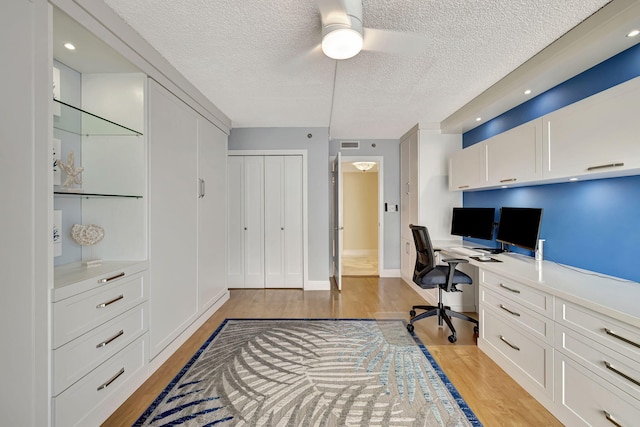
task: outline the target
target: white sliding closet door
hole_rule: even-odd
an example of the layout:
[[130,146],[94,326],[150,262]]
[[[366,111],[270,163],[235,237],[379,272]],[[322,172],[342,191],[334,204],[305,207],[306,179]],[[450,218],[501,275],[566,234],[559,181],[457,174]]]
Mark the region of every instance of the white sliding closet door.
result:
[[284,270],[284,286],[288,287],[303,288],[304,275],[303,220],[303,168],[301,156],[284,156],[284,200],[283,207],[284,229],[284,244],[283,248]]
[[244,288],[245,277],[244,270],[244,244],[245,240],[244,221],[244,157],[236,156],[229,156],[227,160],[228,208],[227,222],[228,226],[227,257],[227,266],[228,286],[234,288]]
[[283,210],[285,196],[284,193],[284,156],[267,156],[265,159],[265,172],[264,176],[265,198],[265,283],[266,287],[283,287],[285,282],[284,259],[284,236],[285,232],[284,209]]
[[244,187],[243,191],[244,219],[244,288],[265,288],[264,249],[264,156],[245,156],[244,161]]

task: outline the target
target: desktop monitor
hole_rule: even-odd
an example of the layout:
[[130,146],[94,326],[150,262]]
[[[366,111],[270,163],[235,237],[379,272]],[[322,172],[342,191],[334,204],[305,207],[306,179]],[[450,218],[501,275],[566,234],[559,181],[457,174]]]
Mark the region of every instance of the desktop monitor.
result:
[[540,208],[529,208],[501,207],[499,223],[496,239],[499,242],[516,246],[533,251],[536,250],[543,210]]
[[482,208],[460,207],[454,207],[452,214],[451,234],[464,237],[474,238],[488,240],[492,240],[493,236],[495,208]]

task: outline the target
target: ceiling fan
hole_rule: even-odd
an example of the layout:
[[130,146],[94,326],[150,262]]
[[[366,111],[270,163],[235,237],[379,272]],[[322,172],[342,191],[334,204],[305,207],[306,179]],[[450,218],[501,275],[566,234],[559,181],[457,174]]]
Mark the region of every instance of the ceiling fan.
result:
[[425,50],[428,41],[425,36],[415,34],[363,27],[362,20],[362,0],[318,0],[318,5],[321,13],[322,31],[322,51],[329,57],[333,59],[347,59],[356,55],[362,50],[394,53],[415,54]]

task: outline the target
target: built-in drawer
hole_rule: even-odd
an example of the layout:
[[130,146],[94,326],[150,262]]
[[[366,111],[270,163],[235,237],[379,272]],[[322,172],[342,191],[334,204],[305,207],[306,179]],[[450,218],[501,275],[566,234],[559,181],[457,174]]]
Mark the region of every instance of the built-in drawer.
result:
[[53,351],[53,365],[54,369],[53,382],[53,395],[56,396],[113,355],[146,332],[148,328],[147,302],[145,302],[73,340]]
[[58,396],[53,399],[55,426],[69,427],[74,426],[88,426],[99,425],[102,420],[92,419],[91,414],[99,409],[100,405],[112,396],[134,376],[142,373],[147,356],[148,334],[145,334],[115,355]]
[[[480,318],[481,332],[481,340],[492,347],[505,358],[509,360],[513,366],[520,373],[517,377],[551,398],[553,394],[553,350],[552,346],[534,338],[513,323],[508,321],[501,316],[486,308],[481,304]],[[508,372],[508,367],[500,365]]]
[[122,313],[143,302],[147,298],[145,292],[146,272],[135,274],[129,277],[125,276],[102,287],[53,303],[53,349],[57,348]]
[[553,338],[554,324],[552,320],[519,304],[513,300],[504,297],[501,293],[492,291],[481,285],[480,290],[480,301],[485,308],[489,308],[503,316],[508,321],[521,328],[525,331],[550,344],[553,344]]
[[524,306],[549,318],[553,318],[553,296],[542,291],[530,287],[521,283],[484,270],[480,270],[480,282],[488,288],[500,293],[508,298],[518,302]]
[[576,331],[585,336],[612,349],[621,354],[637,360],[640,359],[640,329],[628,324],[558,298],[556,309],[556,322]]
[[635,398],[640,400],[640,362],[624,356],[597,342],[561,325],[556,324],[556,341],[555,348],[613,384]]
[[571,358],[556,350],[555,359],[555,399],[556,409],[554,413],[566,426],[637,426],[640,419],[640,402],[603,379]]

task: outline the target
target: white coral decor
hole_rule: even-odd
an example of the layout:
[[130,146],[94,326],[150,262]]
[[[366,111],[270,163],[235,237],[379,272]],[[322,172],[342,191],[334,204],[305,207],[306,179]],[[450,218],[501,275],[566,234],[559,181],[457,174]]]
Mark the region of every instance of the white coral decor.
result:
[[89,245],[93,245],[99,242],[103,239],[104,235],[104,229],[98,225],[92,224],[88,225],[74,224],[71,230],[71,235],[75,242],[81,245],[85,246]]

